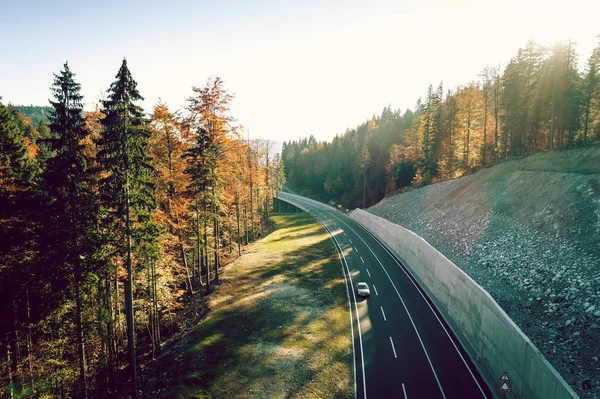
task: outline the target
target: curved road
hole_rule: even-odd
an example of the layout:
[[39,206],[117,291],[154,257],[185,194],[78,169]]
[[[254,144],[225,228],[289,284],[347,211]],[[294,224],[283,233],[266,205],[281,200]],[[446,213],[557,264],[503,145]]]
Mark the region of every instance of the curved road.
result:
[[[328,230],[340,255],[347,282],[354,343],[356,398],[446,399],[491,398],[489,389],[448,327],[401,263],[372,235],[343,213],[328,205],[301,196],[279,192],[279,199],[294,205],[310,213]],[[356,283],[363,280],[370,286],[371,296],[367,299],[356,297]]]

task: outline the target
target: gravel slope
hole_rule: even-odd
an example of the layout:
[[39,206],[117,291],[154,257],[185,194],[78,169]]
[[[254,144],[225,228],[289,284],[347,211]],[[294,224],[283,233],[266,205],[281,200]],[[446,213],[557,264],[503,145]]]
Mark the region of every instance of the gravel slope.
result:
[[484,287],[528,336],[582,398],[600,398],[600,147],[596,146],[537,154],[516,160],[507,161],[456,180],[441,182],[385,199],[367,210],[411,230],[425,238]]

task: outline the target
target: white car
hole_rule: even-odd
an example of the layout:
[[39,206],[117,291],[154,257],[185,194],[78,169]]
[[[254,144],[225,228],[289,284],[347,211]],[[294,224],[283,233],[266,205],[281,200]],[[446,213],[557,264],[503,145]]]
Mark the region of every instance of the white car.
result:
[[370,290],[368,285],[364,282],[358,282],[356,288],[357,286],[357,292],[359,296],[367,297],[370,296]]

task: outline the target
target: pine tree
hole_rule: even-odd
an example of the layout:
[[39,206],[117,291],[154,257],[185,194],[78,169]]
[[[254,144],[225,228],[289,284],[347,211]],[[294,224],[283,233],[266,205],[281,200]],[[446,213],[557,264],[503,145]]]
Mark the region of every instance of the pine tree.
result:
[[46,139],[54,155],[47,161],[47,168],[44,174],[45,187],[48,191],[50,214],[48,234],[52,236],[47,253],[51,255],[49,261],[59,269],[61,264],[68,264],[73,277],[73,283],[76,308],[75,321],[80,374],[80,384],[77,396],[87,398],[87,385],[83,322],[82,317],[82,286],[86,273],[82,259],[90,259],[92,252],[92,244],[88,238],[97,214],[95,208],[96,199],[93,190],[93,176],[90,170],[90,160],[84,153],[83,142],[88,134],[83,116],[83,105],[80,93],[80,84],[74,81],[74,76],[66,62],[59,75],[55,75],[52,90],[55,101],[50,101],[53,108],[49,114],[50,123],[49,127],[53,138]]
[[11,396],[20,391],[22,386],[18,371],[23,357],[30,355],[31,346],[26,346],[26,350],[19,350],[19,326],[25,323],[25,295],[29,289],[34,290],[44,299],[44,290],[39,287],[46,284],[46,280],[40,277],[34,265],[39,253],[38,244],[39,240],[37,224],[41,207],[35,190],[39,169],[29,150],[28,140],[19,126],[17,112],[10,106],[4,106],[0,101],[0,319],[0,356],[7,361],[8,378],[6,384]]
[[[590,127],[593,127],[595,118],[600,112],[600,43],[593,51],[586,65],[585,72],[582,81],[582,112],[583,126],[582,139],[583,143],[587,143],[588,141]],[[600,35],[598,37],[600,40]]]
[[117,254],[124,258],[127,275],[125,294],[129,362],[133,397],[137,399],[137,371],[135,349],[133,298],[133,245],[142,248],[142,240],[152,239],[151,212],[156,206],[154,187],[151,178],[153,172],[149,157],[145,151],[150,133],[146,126],[143,109],[134,103],[143,99],[137,89],[137,83],[133,80],[125,59],[108,91],[108,99],[103,102],[103,111],[105,118],[101,121],[104,128],[98,144],[100,149],[98,153],[105,175],[101,181],[100,188],[103,203],[109,215],[108,221],[111,225]]

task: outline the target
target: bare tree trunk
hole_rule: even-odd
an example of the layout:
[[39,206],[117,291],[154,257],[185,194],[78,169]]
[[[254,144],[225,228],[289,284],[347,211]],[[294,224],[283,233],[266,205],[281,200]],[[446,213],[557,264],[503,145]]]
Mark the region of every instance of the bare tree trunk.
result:
[[[215,188],[214,182],[212,186],[213,208],[213,212],[214,225],[213,229],[214,239],[214,254],[215,276],[215,281],[219,284],[219,265],[220,261],[219,254],[220,245],[219,228],[218,208],[217,206]],[[212,171],[214,177],[214,168]]]
[[130,215],[130,198],[129,187],[128,164],[126,170],[126,230],[127,252],[126,266],[127,268],[127,279],[125,289],[125,295],[128,344],[128,349],[131,383],[131,393],[133,399],[137,399],[138,395],[137,380],[137,362],[135,348],[135,341],[133,299],[133,284],[132,261],[132,246],[131,239],[132,237]]
[[146,271],[147,279],[147,293],[150,300],[149,318],[147,327],[149,336],[151,340],[152,348],[152,360],[154,360],[156,351],[156,345],[154,333],[154,309],[152,288],[153,286],[151,272],[151,265],[148,266]]
[[197,257],[198,265],[197,263],[198,269],[198,277],[200,282],[200,286],[203,287],[202,274],[203,258],[203,254],[201,246],[201,236],[200,229],[201,231],[200,222],[200,213],[198,201],[198,195],[195,199],[196,223],[196,235],[197,245],[198,259]]
[[238,252],[238,256],[241,256],[241,240],[240,221],[240,217],[239,200],[236,204],[236,212],[237,232],[237,242]]
[[80,379],[80,393],[82,398],[87,398],[87,379],[85,370],[86,368],[85,357],[84,334],[83,330],[82,311],[81,290],[80,286],[81,282],[81,278],[79,262],[79,256],[77,253],[75,262],[79,266],[76,266],[75,275],[75,289],[76,311],[77,338],[79,357]]
[[552,104],[551,123],[551,127],[549,140],[549,144],[548,146],[551,151],[553,148],[554,143],[555,125],[555,105],[553,100]]
[[34,386],[34,380],[32,364],[32,360],[33,356],[31,350],[32,352],[32,335],[31,328],[32,330],[31,314],[31,310],[29,296],[29,290],[30,289],[26,288],[26,296],[27,318],[27,334],[26,339],[28,360],[27,361],[28,365],[29,379],[30,388],[32,393],[35,394],[36,392]]
[[484,89],[484,124],[482,152],[482,165],[486,165],[486,161],[487,139],[487,124],[488,108],[488,104],[489,100],[488,99],[489,95],[488,90],[489,88],[486,82],[486,86]]
[[207,205],[205,196],[203,196],[203,207],[204,239],[203,241],[206,270],[206,282],[207,290],[210,290],[210,269],[208,259],[208,244],[207,221]]
[[498,127],[499,123],[498,119],[499,109],[499,76],[496,72],[495,82],[494,93],[494,112],[495,122],[494,143],[495,159],[499,158],[498,157],[498,150],[499,140],[498,136],[499,132]]
[[109,315],[109,319],[107,322],[107,332],[108,366],[109,370],[108,371],[109,389],[111,393],[114,393],[116,389],[114,368],[115,362],[115,350],[114,346],[115,340],[114,335],[114,312],[112,303],[111,280],[110,275],[108,272],[105,277],[106,297],[106,304]]

